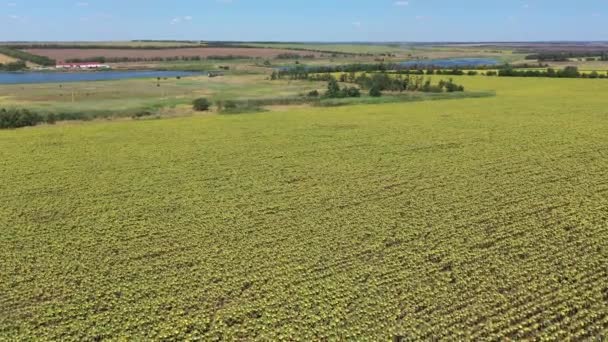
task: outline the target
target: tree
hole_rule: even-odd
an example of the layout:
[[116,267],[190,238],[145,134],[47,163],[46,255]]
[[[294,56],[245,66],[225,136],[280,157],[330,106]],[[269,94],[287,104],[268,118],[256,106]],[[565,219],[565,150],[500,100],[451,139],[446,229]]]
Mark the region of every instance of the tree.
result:
[[335,98],[340,97],[340,93],[341,93],[340,87],[336,79],[332,77],[329,81],[328,84],[327,91],[325,95],[326,97],[331,98]]
[[561,77],[572,78],[576,78],[580,76],[580,74],[577,67],[575,66],[568,66],[564,68],[564,69],[561,73]]
[[196,111],[207,111],[210,109],[211,103],[205,98],[199,98],[193,101],[193,109]]
[[369,95],[372,97],[381,97],[382,95],[380,88],[376,85],[374,85],[370,88]]
[[361,95],[359,88],[353,87],[348,87],[350,88],[345,88],[345,92],[347,97],[360,97]]

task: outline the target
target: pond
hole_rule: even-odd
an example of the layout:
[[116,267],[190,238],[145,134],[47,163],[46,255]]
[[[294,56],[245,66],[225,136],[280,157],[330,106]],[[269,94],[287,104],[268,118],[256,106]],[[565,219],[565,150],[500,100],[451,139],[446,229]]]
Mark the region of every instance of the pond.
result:
[[99,72],[0,72],[0,84],[23,84],[46,83],[58,83],[77,82],[94,81],[117,80],[140,78],[155,78],[159,77],[164,78],[168,78],[194,76],[203,75],[204,73],[197,72],[175,71],[101,71]]

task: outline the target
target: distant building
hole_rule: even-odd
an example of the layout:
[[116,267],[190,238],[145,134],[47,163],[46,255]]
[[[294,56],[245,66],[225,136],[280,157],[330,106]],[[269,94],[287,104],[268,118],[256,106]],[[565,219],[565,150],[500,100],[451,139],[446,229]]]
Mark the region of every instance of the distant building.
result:
[[106,69],[110,68],[110,66],[105,64],[102,64],[94,62],[89,62],[91,63],[58,63],[56,66],[57,69]]

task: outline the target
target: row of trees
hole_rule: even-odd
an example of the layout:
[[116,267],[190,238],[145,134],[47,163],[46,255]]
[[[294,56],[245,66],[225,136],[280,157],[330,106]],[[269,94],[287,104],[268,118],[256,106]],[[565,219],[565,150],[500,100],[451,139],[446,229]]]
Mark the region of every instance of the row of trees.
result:
[[512,68],[508,68],[499,70],[498,76],[507,77],[541,77],[564,78],[607,78],[608,75],[604,74],[601,74],[596,71],[594,71],[588,74],[579,72],[578,68],[574,66],[568,66],[563,69],[559,70],[551,68],[544,70],[516,70]]
[[393,63],[376,63],[374,64],[352,64],[328,66],[305,66],[299,65],[295,67],[286,67],[274,71],[271,75],[272,80],[282,79],[299,80],[309,79],[311,74],[351,73],[362,72],[381,72],[392,71],[398,74],[423,75],[477,75],[479,70],[486,70],[491,71],[495,69],[512,68],[533,68],[546,67],[549,65],[537,64],[524,64],[513,66],[506,65],[500,66],[462,66],[449,68],[449,69],[421,64],[422,65],[411,65],[405,66],[401,64]]
[[586,52],[544,52],[533,54],[526,56],[526,59],[530,60],[549,61],[554,61],[559,62],[564,61],[568,61],[572,58],[579,58],[592,59],[594,60],[599,57],[600,60],[604,61],[608,61],[608,51],[590,51]]
[[[339,80],[340,82],[357,84],[360,88],[369,90],[369,96],[381,96],[383,91],[398,92],[410,91],[431,92],[459,92],[464,91],[464,86],[455,84],[451,78],[447,81],[442,80],[437,84],[433,84],[430,78],[425,78],[419,75],[415,76],[409,75],[405,77],[398,75],[394,77],[386,73],[373,73],[371,76],[365,73],[358,76],[353,73],[340,75]],[[323,97],[332,98],[357,97],[361,96],[360,90],[355,87],[350,87],[346,86],[341,89],[336,78],[330,77],[328,81],[328,89]]]
[[315,54],[303,55],[295,53],[281,53],[276,56],[276,59],[313,59],[315,58]]
[[56,61],[47,57],[43,56],[34,55],[23,51],[0,46],[0,54],[15,58],[16,59],[24,61],[28,61],[39,65],[48,66],[52,66],[56,65]]
[[55,43],[13,43],[5,45],[9,48],[18,50],[27,49],[86,49],[90,50],[99,49],[109,49],[132,50],[164,50],[183,49],[207,47],[206,45],[202,45],[198,46],[190,44],[178,45],[170,45],[164,44],[160,41],[154,41],[159,43],[159,45],[141,44],[135,44],[131,45],[125,44],[75,44],[63,43],[59,44]]

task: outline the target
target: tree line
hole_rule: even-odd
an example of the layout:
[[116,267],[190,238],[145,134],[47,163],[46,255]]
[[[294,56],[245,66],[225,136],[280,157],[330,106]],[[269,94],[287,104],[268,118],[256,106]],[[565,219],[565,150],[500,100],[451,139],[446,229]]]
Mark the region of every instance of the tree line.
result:
[[28,61],[39,65],[48,66],[52,66],[56,65],[56,61],[47,57],[43,56],[34,55],[24,51],[16,50],[11,48],[0,46],[0,54],[15,58],[24,61]]
[[[328,82],[328,89],[323,97],[333,98],[360,97],[360,91],[355,87],[348,87],[340,88],[338,82],[354,84],[358,85],[362,89],[369,90],[369,96],[381,96],[382,92],[386,91],[395,92],[414,91],[427,92],[461,92],[465,90],[463,86],[454,83],[452,79],[446,81],[442,80],[437,84],[433,84],[431,78],[424,78],[424,73],[415,75],[402,73],[392,74],[385,72],[375,72],[370,75],[367,73],[358,74],[354,71],[341,74],[337,80],[332,74],[307,74],[307,77],[302,79],[313,81],[324,81]],[[308,96],[320,96],[312,91]]]
[[531,60],[548,61],[561,62],[568,61],[572,58],[584,58],[588,60],[594,60],[599,57],[600,61],[608,61],[608,51],[604,51],[600,52],[597,51],[593,52],[587,51],[589,52],[544,52],[533,54],[526,56],[526,59]]
[[315,57],[315,55],[311,54],[307,55],[303,55],[295,53],[281,53],[276,56],[276,59],[314,59]]
[[562,78],[608,78],[608,75],[598,73],[597,71],[593,71],[589,74],[581,73],[576,66],[568,66],[563,69],[559,70],[551,68],[544,70],[516,70],[512,68],[508,68],[502,69],[498,71],[498,76],[505,77],[539,77]]
[[[448,68],[450,69],[432,67],[420,68],[405,67],[398,64],[356,64],[329,66],[313,66],[307,67],[300,65],[295,67],[285,68],[274,70],[270,76],[271,80],[287,79],[292,80],[305,80],[328,81],[331,73],[338,73],[355,74],[359,72],[368,73],[388,73],[400,75],[449,75],[458,76],[465,75],[472,76],[479,75],[481,71],[485,70],[485,76],[516,77],[545,77],[568,78],[608,78],[608,75],[594,71],[588,74],[579,72],[577,67],[569,66],[563,69],[558,69],[548,68],[545,70],[533,70],[539,66],[526,64],[520,65],[504,65],[490,69],[475,67],[469,67],[476,70],[466,70],[467,67]],[[517,70],[522,67],[525,70]]]
[[[506,68],[510,67],[506,65],[496,66],[462,66],[447,68],[423,64],[417,65],[405,65],[397,63],[375,63],[371,64],[358,63],[354,64],[350,64],[326,66],[306,66],[300,65],[293,67],[285,67],[274,71],[271,75],[271,79],[288,79],[293,80],[304,79],[308,79],[310,74],[364,72],[384,72],[391,71],[402,74],[425,75],[475,75],[479,73],[475,70],[491,70]],[[540,64],[522,64],[515,67],[520,68],[537,68],[547,66]],[[472,68],[474,72],[470,72]]]
[[149,45],[122,45],[100,44],[73,44],[43,43],[11,43],[4,46],[13,49],[86,49],[92,50],[95,49],[108,49],[141,50],[171,50],[176,49],[199,48],[203,48],[208,47],[205,45],[199,46],[191,45],[187,45],[165,46],[161,45],[157,46]]

